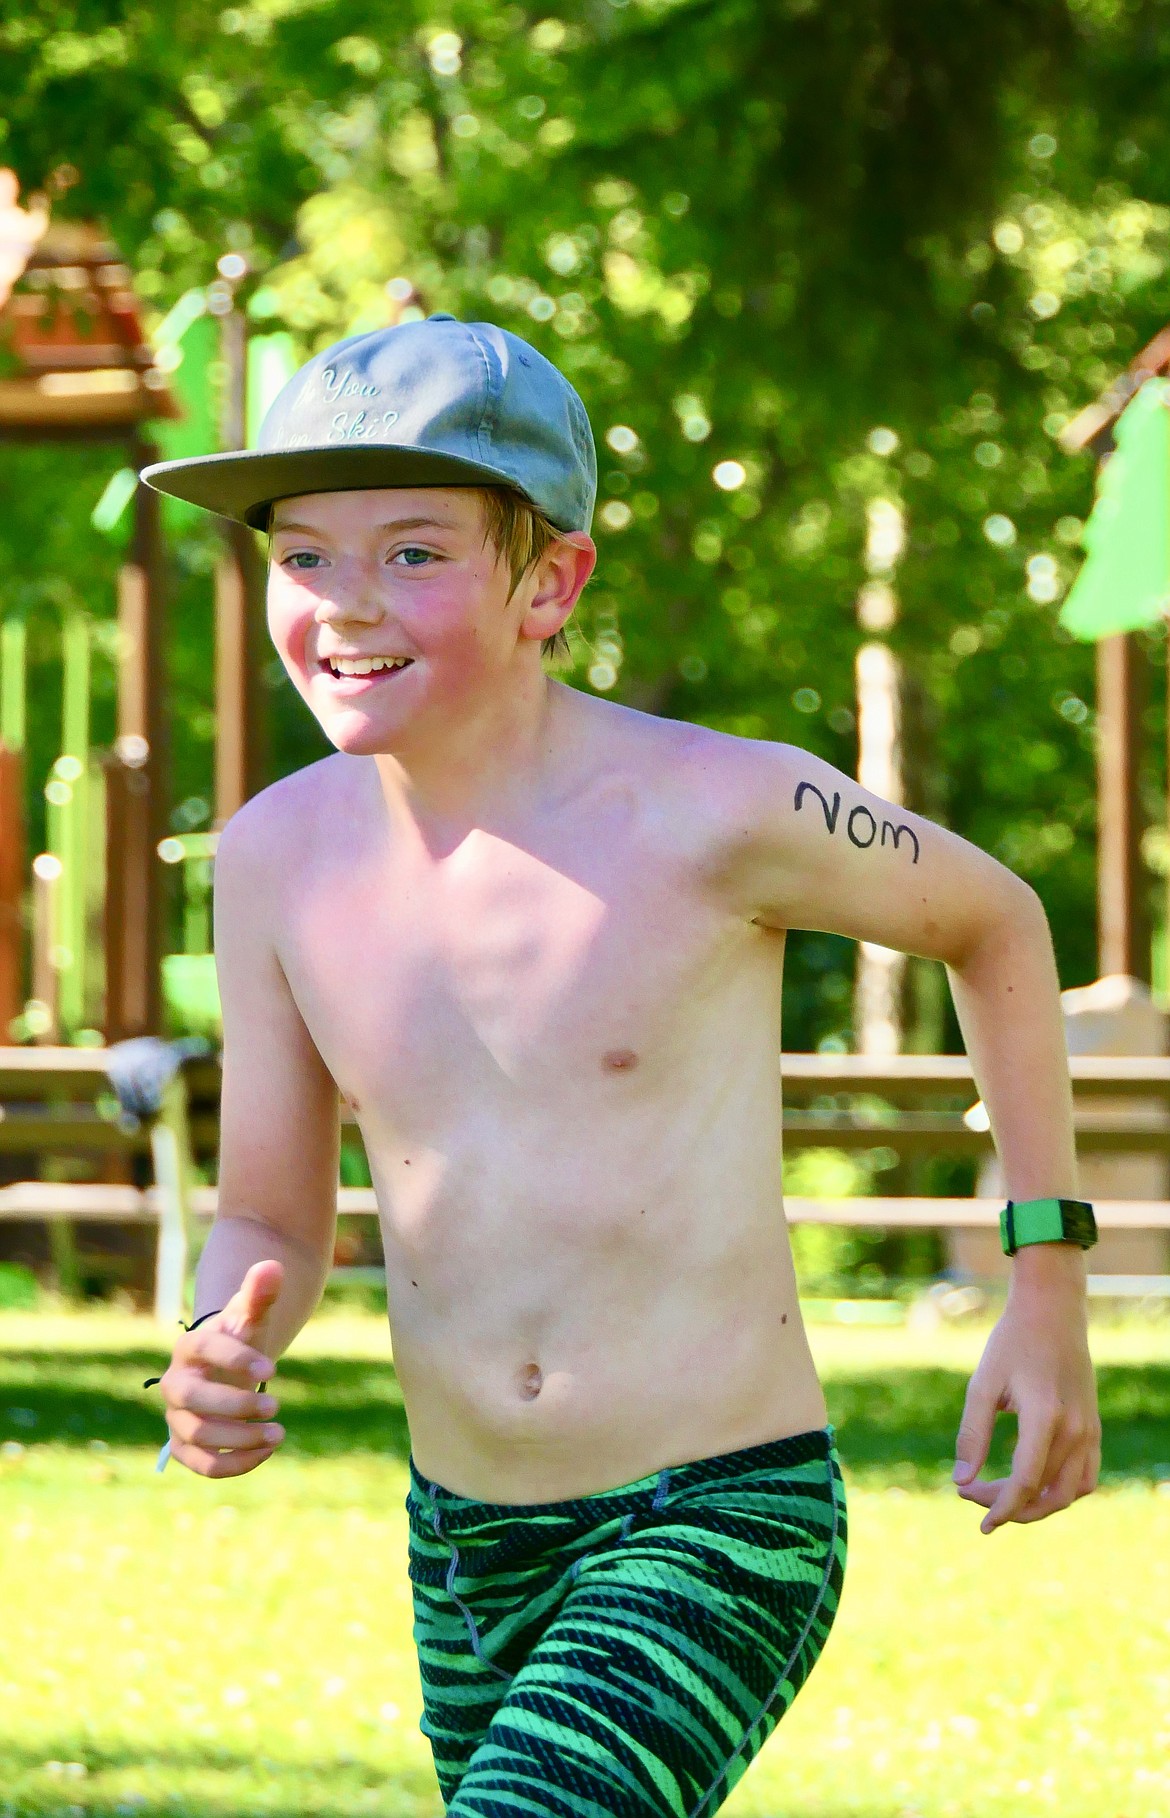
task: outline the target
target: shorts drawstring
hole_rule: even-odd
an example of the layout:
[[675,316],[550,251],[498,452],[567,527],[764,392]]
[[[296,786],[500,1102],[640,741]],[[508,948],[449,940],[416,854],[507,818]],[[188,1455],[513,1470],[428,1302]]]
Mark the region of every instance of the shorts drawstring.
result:
[[437,1538],[451,1548],[451,1557],[445,1580],[445,1589],[461,1613],[467,1626],[472,1648],[477,1659],[491,1672],[509,1683],[514,1676],[497,1666],[485,1653],[474,1616],[455,1590],[455,1582],[459,1567],[459,1552],[453,1541],[443,1532],[441,1516],[436,1496],[437,1486],[431,1482],[429,1486],[432,1502],[432,1526]]

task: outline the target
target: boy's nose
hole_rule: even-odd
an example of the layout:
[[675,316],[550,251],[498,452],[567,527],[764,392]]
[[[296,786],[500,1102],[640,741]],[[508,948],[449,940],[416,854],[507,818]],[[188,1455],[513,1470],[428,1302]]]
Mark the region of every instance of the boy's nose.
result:
[[359,586],[335,591],[331,597],[319,599],[314,615],[317,622],[335,627],[350,621],[368,625],[380,622],[384,615],[384,609],[372,586]]

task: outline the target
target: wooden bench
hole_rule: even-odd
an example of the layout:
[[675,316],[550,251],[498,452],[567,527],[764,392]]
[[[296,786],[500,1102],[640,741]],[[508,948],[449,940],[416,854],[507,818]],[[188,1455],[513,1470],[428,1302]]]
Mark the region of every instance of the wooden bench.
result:
[[52,1047],[0,1047],[0,1154],[59,1158],[148,1157],[155,1186],[143,1189],[132,1185],[35,1179],[0,1186],[0,1220],[44,1219],[49,1225],[59,1270],[74,1257],[73,1227],[76,1222],[156,1223],[155,1313],[170,1322],[181,1315],[187,1263],[192,1155],[188,1116],[188,1092],[181,1061],[173,1076],[161,1082],[155,1105],[140,1116],[129,1116],[120,1103],[110,1073],[119,1049]]
[[[784,1056],[785,1149],[824,1145],[855,1150],[888,1141],[907,1155],[944,1154],[986,1157],[995,1148],[967,1056],[901,1055],[889,1057],[796,1053]],[[1071,1057],[1077,1150],[1098,1153],[1170,1153],[1170,1057]],[[1092,1102],[1101,1098],[1134,1100],[1132,1107],[1099,1109]]]
[[[0,1186],[0,1219],[43,1219],[53,1226],[82,1220],[156,1224],[158,1236],[154,1307],[157,1317],[169,1323],[181,1317],[191,1221],[215,1217],[218,1191],[193,1179],[196,1163],[214,1164],[218,1153],[219,1059],[213,1055],[186,1058],[162,1088],[156,1110],[132,1124],[122,1111],[110,1080],[114,1049],[0,1047],[0,1153],[51,1156],[149,1155],[155,1184],[143,1187],[37,1179]],[[971,1108],[976,1088],[966,1056],[793,1054],[784,1056],[785,1149],[822,1146],[856,1149],[888,1144],[908,1154],[944,1153],[983,1156],[993,1152],[992,1135]],[[1078,1146],[1086,1151],[1170,1153],[1170,1058],[1075,1057],[1069,1062],[1074,1084]],[[1001,1202],[974,1198],[863,1197],[828,1200],[790,1196],[784,1201],[789,1221],[902,1229],[995,1226]],[[1097,1221],[1103,1229],[1170,1229],[1170,1200],[1097,1201]],[[377,1202],[371,1188],[338,1187],[338,1214],[377,1217]],[[1094,1109],[1093,1100],[1135,1100],[1134,1109]],[[378,1270],[338,1268],[341,1278],[376,1278]],[[356,1127],[350,1107],[341,1103],[342,1126]]]

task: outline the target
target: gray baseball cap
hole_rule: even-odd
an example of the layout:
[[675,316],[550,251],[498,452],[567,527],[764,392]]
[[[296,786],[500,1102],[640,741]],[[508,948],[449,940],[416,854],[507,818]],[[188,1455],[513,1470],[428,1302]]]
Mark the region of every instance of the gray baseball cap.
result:
[[559,530],[589,531],[596,494],[596,450],[582,399],[557,368],[520,337],[489,323],[463,323],[441,312],[426,319],[344,339],[307,362],[282,389],[262,421],[257,448],[152,464],[140,476],[154,489],[262,530],[277,499],[317,492],[400,487],[506,485],[526,496]]

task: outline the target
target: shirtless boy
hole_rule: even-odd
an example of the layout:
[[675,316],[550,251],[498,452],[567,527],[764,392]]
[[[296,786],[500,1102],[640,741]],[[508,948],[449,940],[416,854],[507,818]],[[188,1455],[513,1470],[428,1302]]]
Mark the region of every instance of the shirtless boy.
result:
[[[280,1446],[275,1400],[255,1392],[316,1306],[331,1268],[341,1091],[363,1134],[380,1208],[393,1353],[411,1430],[410,1561],[427,1733],[453,1818],[709,1818],[793,1700],[826,1641],[843,1581],[847,1519],[834,1434],[802,1326],[781,1197],[781,978],[787,928],[827,929],[943,961],[1013,1199],[1072,1198],[1076,1189],[1070,1089],[1051,938],[1036,894],[1004,867],[952,833],[882,801],[805,751],[651,717],[561,685],[541,665],[594,568],[595,451],[580,398],[538,352],[496,328],[437,317],[345,341],[303,367],[268,414],[259,449],[148,469],[158,487],[272,532],[268,627],[286,670],[337,752],[262,791],[223,829],[216,861],[215,940],[224,1022],[219,1212],[197,1270],[196,1315],[162,1379],[173,1458],[207,1478],[248,1473]],[[1086,1334],[1084,1245],[1092,1241],[1090,1211],[1045,1240],[1024,1206],[1006,1309],[971,1380],[957,1446],[959,1493],[986,1510],[981,1531],[1045,1518],[1096,1486],[1100,1431]],[[1019,1416],[1011,1476],[979,1480],[999,1409]],[[391,665],[361,678],[332,672],[374,657]]]

